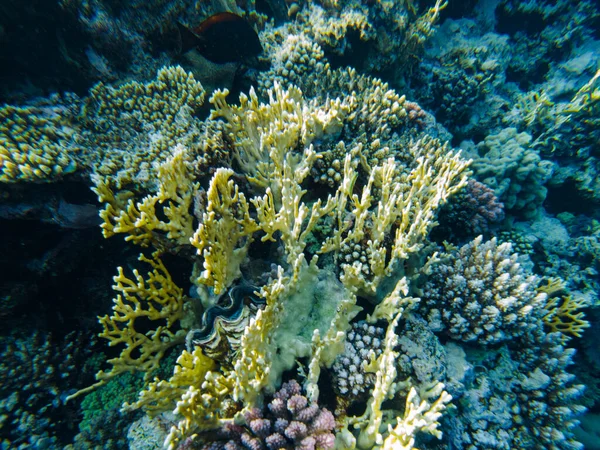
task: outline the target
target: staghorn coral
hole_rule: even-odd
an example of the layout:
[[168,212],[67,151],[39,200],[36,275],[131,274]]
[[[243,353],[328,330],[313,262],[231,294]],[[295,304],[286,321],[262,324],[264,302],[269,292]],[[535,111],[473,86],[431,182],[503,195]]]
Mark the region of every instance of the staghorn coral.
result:
[[302,393],[301,387],[297,381],[292,380],[283,384],[266,405],[264,409],[252,408],[243,413],[243,424],[226,423],[218,433],[227,437],[227,441],[215,441],[200,448],[207,450],[255,448],[278,449],[318,449],[325,450],[333,448],[335,439],[333,432],[336,424],[333,414],[324,408],[320,408],[317,404],[308,400]]
[[[407,280],[403,277],[395,287],[375,309],[372,315],[367,316],[367,321],[373,323],[383,319],[388,322],[381,355],[367,366],[367,370],[376,373],[375,382],[365,412],[360,416],[349,416],[344,419],[342,429],[338,434],[338,441],[342,448],[378,449],[383,448],[413,448],[416,436],[422,433],[441,437],[441,433],[437,428],[440,415],[452,398],[444,389],[444,384],[438,382],[425,386],[419,392],[412,386],[405,400],[403,413],[395,412],[391,415],[396,418],[389,418],[383,401],[390,399],[394,399],[400,387],[400,383],[396,382],[397,373],[396,361],[399,354],[395,349],[398,342],[398,337],[395,331],[402,316],[416,304],[420,299],[405,296],[407,292]],[[354,435],[347,430],[350,425],[359,431]],[[387,432],[382,431],[387,427]]]
[[[373,169],[360,197],[350,192],[355,179],[341,190],[343,205],[352,198],[351,221],[345,221],[345,211],[339,207],[336,213],[337,228],[331,237],[325,240],[320,252],[325,253],[333,251],[343,270],[342,281],[349,289],[368,297],[376,297],[378,284],[396,270],[396,262],[405,259],[422,248],[424,238],[430,231],[436,211],[449,195],[460,189],[466,182],[466,177],[460,175],[468,165],[458,154],[454,155],[433,138],[411,143],[408,151],[413,154],[417,164],[410,172],[397,174],[395,161],[391,158],[382,166]],[[351,261],[340,260],[340,254],[347,247],[350,252],[357,243],[364,248],[366,262],[361,261],[361,252],[353,251]],[[382,185],[377,196],[373,195],[372,190],[376,180]],[[379,199],[376,208],[370,208],[374,199]],[[349,154],[345,160],[348,168],[350,159]],[[387,246],[391,239],[391,251]],[[393,237],[389,232],[395,229]]]
[[518,255],[512,253],[512,246],[508,243],[498,245],[495,238],[485,242],[479,237],[448,255],[446,260],[439,265],[424,284],[422,296],[422,306],[428,309],[427,319],[433,329],[444,332],[453,339],[465,341],[474,341],[487,344],[495,344],[521,336],[539,325],[539,319],[543,313],[547,297],[545,293],[535,291],[540,280],[521,266],[518,261]]
[[311,175],[314,180],[335,189],[342,179],[345,154],[354,151],[353,164],[367,172],[373,167],[382,164],[389,157],[398,156],[404,163],[413,159],[405,150],[411,138],[416,139],[426,123],[427,115],[417,104],[408,100],[377,78],[359,74],[352,68],[331,69],[320,46],[303,35],[288,34],[279,46],[274,46],[274,63],[270,70],[261,74],[258,80],[260,96],[268,96],[267,90],[276,83],[285,86],[291,83],[301,88],[304,98],[323,102],[332,96],[344,99],[344,115],[343,128],[336,133],[337,140],[327,136],[319,137],[312,142],[319,156],[312,169]]

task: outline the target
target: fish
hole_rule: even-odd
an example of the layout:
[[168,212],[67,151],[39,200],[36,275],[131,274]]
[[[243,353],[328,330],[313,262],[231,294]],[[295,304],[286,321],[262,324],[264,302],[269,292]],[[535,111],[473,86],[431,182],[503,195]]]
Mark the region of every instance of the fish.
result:
[[259,55],[263,49],[258,34],[245,19],[238,15],[228,12],[221,12],[208,17],[196,27],[190,28],[178,22],[179,40],[179,52],[183,54],[195,50],[211,62],[222,64],[241,61]]

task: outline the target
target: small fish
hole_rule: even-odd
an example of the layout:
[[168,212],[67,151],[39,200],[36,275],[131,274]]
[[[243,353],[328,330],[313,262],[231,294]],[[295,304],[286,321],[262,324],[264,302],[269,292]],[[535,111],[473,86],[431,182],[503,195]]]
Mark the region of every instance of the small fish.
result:
[[196,50],[208,60],[218,64],[222,64],[230,62],[238,62],[261,53],[263,49],[257,34],[247,21],[238,15],[228,12],[222,12],[211,16],[204,20],[201,24],[194,28],[190,28],[178,23],[179,37],[179,53],[186,53],[191,50]]

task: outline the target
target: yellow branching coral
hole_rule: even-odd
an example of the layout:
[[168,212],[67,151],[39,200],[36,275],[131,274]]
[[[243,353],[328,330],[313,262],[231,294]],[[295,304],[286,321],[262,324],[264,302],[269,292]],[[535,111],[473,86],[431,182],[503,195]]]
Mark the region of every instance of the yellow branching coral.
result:
[[538,292],[542,292],[546,294],[550,298],[561,293],[566,291],[567,289],[565,281],[560,278],[556,277],[552,277],[545,280],[545,284],[540,284],[537,289]]
[[448,403],[452,400],[452,396],[445,391],[443,383],[435,383],[431,389],[423,389],[420,395],[414,387],[411,387],[407,397],[405,411],[403,416],[397,418],[397,423],[394,427],[388,424],[388,435],[384,441],[382,446],[382,450],[410,450],[414,448],[416,433],[420,431],[430,434],[438,438],[442,438],[442,433],[438,429],[439,424],[438,420],[442,415],[442,413]]
[[[141,254],[140,261],[150,264],[152,269],[144,278],[137,270],[133,271],[134,279],[128,278],[121,267],[118,268],[118,275],[114,277],[115,284],[113,288],[118,294],[114,300],[113,315],[99,318],[103,329],[99,336],[109,340],[109,346],[124,346],[119,356],[107,361],[113,366],[109,372],[101,371],[96,375],[98,383],[77,393],[77,395],[95,388],[123,372],[142,371],[148,376],[157,368],[162,357],[169,348],[184,342],[186,332],[178,326],[184,315],[184,298],[182,290],[175,284],[156,251],[150,259]],[[144,331],[136,329],[137,319],[160,323],[155,329]]]
[[168,381],[160,381],[155,379],[145,390],[141,392],[139,398],[135,403],[126,405],[125,410],[131,410],[142,408],[151,415],[173,410],[177,402],[188,389],[189,387],[194,386],[198,389],[202,384],[207,374],[216,367],[216,363],[210,358],[204,355],[200,348],[196,348],[192,353],[184,350],[177,360],[173,375]]
[[208,203],[198,228],[191,240],[192,245],[197,248],[198,254],[202,255],[204,260],[204,271],[197,280],[201,284],[213,287],[216,295],[221,293],[236,279],[240,276],[240,265],[245,260],[249,246],[252,241],[252,234],[259,229],[258,225],[250,216],[248,203],[244,195],[230,178],[234,172],[229,169],[220,168],[216,171],[211,180],[208,192]]
[[[309,204],[304,184],[318,157],[311,142],[320,137],[333,144],[338,138],[356,98],[304,101],[298,88],[283,89],[277,85],[269,93],[269,103],[261,104],[254,92],[240,98],[240,107],[226,104],[226,92],[216,92],[211,100],[215,107],[213,116],[225,119],[221,128],[227,141],[232,144],[234,159],[252,185],[243,194],[232,169],[216,168],[205,197],[200,194],[181,151],[158,167],[157,193],[137,202],[125,196],[113,195],[106,184],[98,184],[97,193],[108,205],[103,213],[105,234],[126,233],[136,243],[159,246],[157,236],[181,246],[195,247],[198,255],[194,260],[195,283],[213,289],[198,289],[204,307],[208,307],[239,278],[253,238],[279,242],[282,253],[276,275],[259,289],[266,306],[249,318],[236,350],[228,355],[227,364],[219,364],[197,349],[184,351],[170,380],[155,380],[129,408],[142,408],[153,414],[172,408],[182,418],[166,440],[174,450],[182,440],[233,420],[243,407],[258,406],[266,393],[275,391],[285,371],[297,368],[304,376],[309,398],[317,400],[320,369],[331,365],[344,348],[346,332],[359,309],[356,304],[356,293],[374,294],[384,278],[397,281],[367,320],[388,322],[382,355],[372,360],[367,369],[375,375],[375,386],[363,416],[348,418],[345,425],[354,427],[352,438],[362,448],[381,448],[386,438],[404,440],[401,426],[434,432],[438,413],[447,401],[447,395],[430,404],[431,396],[410,394],[403,422],[396,423],[383,403],[398,393],[396,362],[397,326],[404,311],[419,300],[408,296],[408,281],[396,268],[424,245],[427,233],[435,223],[435,212],[448,196],[464,184],[468,163],[435,140],[424,139],[407,145],[404,165],[391,158],[363,167],[369,176],[360,193],[356,192],[361,145],[355,145],[344,157],[344,172],[336,191]],[[168,342],[181,342],[184,333],[168,325],[182,320],[183,293],[171,295],[177,302],[160,297],[163,325],[142,335],[127,318],[145,313],[141,300],[148,293],[139,274],[128,284],[120,271],[120,292],[113,317],[100,319],[113,346],[123,342],[128,348],[112,362],[113,370],[99,378],[140,367],[149,371],[156,365],[164,348],[154,344],[157,335]],[[337,268],[319,265],[317,256],[306,262],[305,246],[319,224],[333,231],[320,250],[339,253],[346,243],[365,245],[368,257],[365,264],[371,274],[366,275],[360,263],[343,266],[341,277]],[[200,222],[195,233],[190,233],[193,216]],[[132,357],[129,348],[137,348],[138,361]],[[170,314],[167,305],[180,305]],[[170,227],[177,219],[182,226]]]
[[[364,295],[374,296],[380,282],[396,269],[395,264],[421,248],[429,231],[435,224],[436,211],[450,195],[460,189],[466,182],[466,169],[469,163],[451,152],[434,140],[413,143],[415,153],[429,153],[427,157],[422,155],[417,158],[417,166],[407,174],[397,174],[397,164],[391,157],[381,166],[373,169],[360,197],[351,193],[354,182],[347,159],[346,167],[338,204],[346,205],[350,199],[352,222],[344,221],[346,211],[338,208],[336,212],[338,226],[334,235],[324,242],[320,252],[339,251],[365,245],[366,261],[356,261],[344,265],[342,280],[347,287]],[[375,186],[379,187],[379,198],[374,208],[371,207],[376,198],[373,192]],[[392,237],[391,250],[385,246],[388,236]],[[433,146],[433,151],[422,150]]]
[[[100,202],[106,204],[105,209],[101,211],[100,215],[103,220],[102,228],[105,238],[120,233],[128,234],[125,239],[144,246],[156,241],[158,237],[162,235],[179,245],[187,245],[193,234],[193,220],[190,210],[199,185],[191,181],[191,171],[185,158],[185,149],[181,146],[177,146],[173,151],[172,156],[157,167],[158,181],[158,192],[153,195],[149,195],[137,202],[129,198],[132,194],[120,192],[115,195],[106,180],[98,177],[93,178],[96,183],[94,190]],[[161,214],[157,214],[160,208]]]
[[406,296],[408,289],[408,281],[403,277],[396,285],[392,292],[376,307],[374,313],[368,316],[367,321],[372,323],[381,320],[389,321],[384,341],[384,349],[381,355],[370,363],[366,368],[376,374],[376,381],[367,404],[367,409],[362,416],[345,418],[344,427],[352,426],[359,431],[357,439],[346,429],[339,433],[336,448],[345,449],[390,449],[408,450],[413,448],[415,434],[420,431],[428,433],[440,438],[442,433],[436,429],[439,425],[438,420],[447,403],[451,400],[451,396],[443,390],[444,384],[435,382],[430,386],[425,386],[418,391],[413,387],[409,389],[403,416],[394,418],[384,413],[383,402],[395,396],[401,384],[410,386],[410,380],[400,384],[397,379],[396,360],[398,354],[394,349],[397,344],[396,328],[402,315],[420,300]]
[[0,182],[44,182],[53,181],[68,173],[74,172],[77,166],[75,160],[76,152],[69,142],[73,131],[59,114],[48,115],[48,107],[44,112],[40,108],[28,107],[15,107],[6,105],[0,109]]
[[586,300],[582,297],[578,298],[571,295],[550,298],[545,307],[546,313],[543,318],[549,329],[554,332],[561,332],[567,340],[572,337],[581,337],[584,330],[591,325],[585,318],[584,312],[580,310],[589,306]]
[[[347,105],[338,100],[330,100],[321,108],[303,102],[301,91],[293,86],[285,92],[278,84],[269,93],[271,102],[262,105],[252,89],[249,100],[245,95],[240,96],[240,107],[229,106],[225,100],[227,92],[216,92],[210,100],[215,106],[214,117],[222,117],[227,120],[226,127],[234,137],[237,160],[244,169],[250,181],[266,189],[265,195],[256,197],[251,200],[256,209],[258,226],[265,234],[261,240],[273,240],[274,233],[280,233],[280,239],[284,243],[288,262],[292,267],[299,267],[297,263],[304,249],[306,239],[320,218],[330,213],[336,206],[336,199],[329,196],[324,204],[319,200],[310,208],[301,200],[306,192],[300,185],[309,174],[317,156],[310,143],[314,138],[339,130]],[[299,144],[305,146],[303,152],[294,151]]]
[[[403,416],[394,420],[383,412],[383,402],[394,397],[398,390],[396,363],[397,353],[394,349],[397,343],[396,327],[402,315],[416,303],[418,299],[407,297],[408,285],[406,278],[402,278],[396,285],[392,292],[377,306],[373,314],[367,317],[369,322],[384,320],[389,321],[384,341],[384,349],[381,355],[370,363],[366,369],[376,374],[376,381],[367,404],[367,409],[362,416],[345,418],[344,427],[352,426],[358,430],[358,437],[354,438],[347,429],[339,434],[336,448],[351,449],[355,448],[366,449],[413,449],[415,432],[424,431],[441,438],[441,433],[437,430],[438,420],[446,404],[451,400],[451,396],[443,390],[444,385],[439,382],[418,392],[413,386],[409,391]],[[430,403],[433,398],[437,399]]]
[[538,287],[537,291],[547,294],[548,300],[545,305],[543,319],[547,327],[553,332],[561,332],[565,340],[575,337],[581,337],[583,332],[590,324],[585,318],[584,312],[580,310],[591,305],[582,297],[575,297],[572,295],[566,295],[568,292],[565,281],[559,278],[548,278],[546,282]]
[[215,92],[209,101],[215,106],[211,118],[224,118],[227,122],[226,126],[234,140],[234,156],[251,183],[264,188],[271,186],[272,192],[279,192],[280,188],[276,187],[277,179],[272,178],[274,173],[282,172],[283,168],[281,164],[285,161],[291,166],[292,171],[298,170],[303,171],[306,165],[299,167],[305,159],[302,155],[292,152],[300,145],[308,147],[313,140],[326,134],[332,134],[340,131],[341,123],[349,105],[339,100],[329,100],[320,107],[303,101],[301,91],[293,86],[285,91],[276,83],[274,88],[269,91],[269,103],[260,103],[255,92],[252,88],[248,97],[242,93],[240,97],[240,106],[230,106],[225,100],[228,94],[228,90]]
[[301,188],[301,183],[307,175],[316,156],[310,146],[305,150],[301,168],[293,166],[290,161],[291,157],[286,157],[281,163],[281,171],[273,174],[281,188],[279,194],[280,202],[278,206],[270,187],[264,196],[251,199],[257,210],[257,215],[261,230],[265,232],[262,240],[274,240],[273,236],[276,232],[280,232],[280,238],[285,247],[288,263],[294,267],[302,254],[305,247],[308,234],[312,231],[319,219],[328,214],[336,207],[336,199],[329,196],[323,206],[320,198],[310,208],[301,200],[306,191]]

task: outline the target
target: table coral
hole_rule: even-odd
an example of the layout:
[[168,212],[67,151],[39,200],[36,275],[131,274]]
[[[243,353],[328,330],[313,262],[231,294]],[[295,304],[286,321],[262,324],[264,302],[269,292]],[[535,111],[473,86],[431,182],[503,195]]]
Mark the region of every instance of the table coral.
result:
[[108,178],[111,185],[120,189],[133,184],[138,189],[142,186],[154,185],[156,177],[153,163],[162,162],[170,155],[169,151],[178,144],[187,144],[201,133],[198,122],[192,115],[204,102],[204,91],[201,84],[179,66],[161,68],[155,80],[145,84],[133,81],[122,85],[117,88],[100,83],[92,88],[82,112],[82,122],[86,125],[79,138],[84,146],[95,149],[94,153],[88,155],[90,165],[98,176]]
[[5,105],[0,110],[0,182],[8,183],[25,182],[51,182],[61,179],[64,175],[74,172],[78,167],[77,160],[80,156],[78,150],[72,139],[75,131],[71,126],[68,114],[62,114],[60,108],[20,107]]

